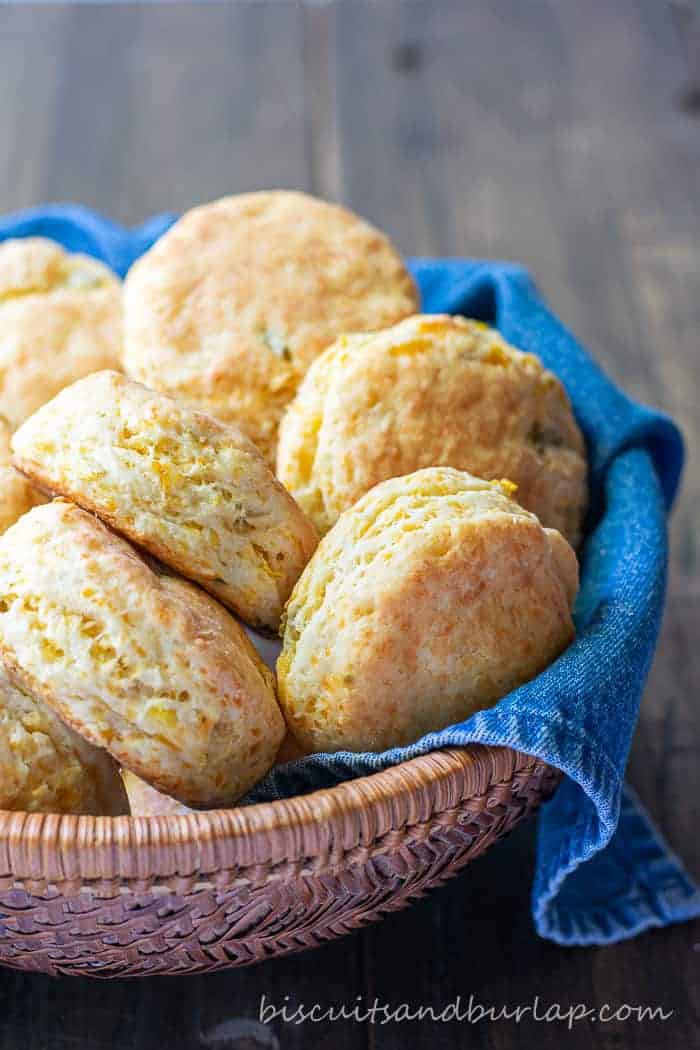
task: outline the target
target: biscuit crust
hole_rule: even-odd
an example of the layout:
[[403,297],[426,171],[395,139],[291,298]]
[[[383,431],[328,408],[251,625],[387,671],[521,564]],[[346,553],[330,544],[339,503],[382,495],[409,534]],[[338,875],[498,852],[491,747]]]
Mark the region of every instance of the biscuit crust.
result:
[[587,497],[587,465],[584,443],[562,384],[535,356],[518,351],[505,342],[498,332],[479,322],[443,315],[416,315],[385,331],[341,338],[313,363],[281,423],[276,473],[324,534],[344,511],[378,482],[432,465],[451,466],[487,479],[507,477],[518,485],[516,498],[548,527],[559,529],[573,544],[578,543]]
[[0,538],[0,657],[15,681],[51,706],[62,719],[93,744],[106,748],[119,762],[158,789],[194,807],[231,804],[271,767],[284,733],[284,723],[275,698],[273,679],[240,625],[216,601],[194,585],[147,563],[127,541],[116,535],[96,518],[65,500],[59,499],[30,511]]
[[273,464],[279,418],[312,360],[342,332],[388,326],[417,310],[417,289],[398,254],[384,235],[348,210],[298,192],[272,191],[231,196],[190,210],[131,268],[125,283],[125,328],[124,365],[127,373],[151,387],[174,394],[226,421],[236,421]]
[[121,283],[107,266],[85,255],[67,253],[57,243],[41,238],[25,238],[0,242],[0,412],[14,428],[63,387],[95,370],[119,367],[121,354]]
[[282,608],[318,541],[313,525],[269,469],[255,446],[237,429],[163,395],[154,392],[116,372],[96,373],[67,388],[29,419],[12,437],[16,466],[42,487],[67,497],[100,516],[120,532],[187,577],[198,582],[249,623],[272,632],[278,629]]
[[46,704],[19,689],[0,667],[0,809],[18,811],[102,815],[120,815],[128,812],[127,800],[116,764],[106,751],[91,745],[61,721]]
[[488,482],[449,468],[430,468],[381,483],[345,512],[321,542],[287,604],[282,650],[277,667],[279,698],[290,730],[307,751],[379,751],[414,741],[425,733],[460,721],[488,706],[548,666],[575,637],[570,609],[578,586],[577,556],[558,532],[544,529],[536,518],[508,497],[508,483]]

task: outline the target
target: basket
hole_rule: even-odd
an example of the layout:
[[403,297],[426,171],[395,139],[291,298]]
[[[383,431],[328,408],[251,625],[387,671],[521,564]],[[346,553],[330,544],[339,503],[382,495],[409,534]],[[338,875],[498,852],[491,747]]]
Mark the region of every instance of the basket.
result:
[[235,809],[165,817],[97,817],[0,812],[0,962],[11,967],[50,974],[107,977],[191,973],[224,969],[318,946],[403,907],[458,872],[534,810],[555,788],[561,774],[536,758],[508,749],[474,745],[429,753],[389,769],[304,796]]
[[[509,831],[554,791],[562,773],[538,758],[507,748],[473,744],[436,750],[375,773],[307,794],[274,802],[182,816],[96,817],[0,812],[0,965],[50,974],[113,977],[201,972],[224,969],[318,946],[403,907],[452,876]],[[37,234],[54,238],[67,248],[99,257],[121,275],[172,224],[173,216],[158,216],[136,229],[126,230],[87,209],[71,205],[50,205],[0,219],[0,237]],[[475,291],[474,316],[490,315],[490,299]],[[444,266],[462,269],[470,264],[454,259]],[[450,302],[442,301],[440,310],[450,312]]]

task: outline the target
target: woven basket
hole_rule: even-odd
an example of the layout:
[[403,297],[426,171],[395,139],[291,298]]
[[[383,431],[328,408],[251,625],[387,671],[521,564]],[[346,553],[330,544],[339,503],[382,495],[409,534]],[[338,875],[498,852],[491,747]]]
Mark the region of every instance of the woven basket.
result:
[[399,909],[450,877],[502,836],[553,791],[561,774],[541,761],[511,750],[476,746],[427,754],[388,770],[303,797],[237,809],[184,816],[98,818],[0,812],[0,962],[13,967],[52,974],[108,976],[189,973],[228,968],[316,946]]

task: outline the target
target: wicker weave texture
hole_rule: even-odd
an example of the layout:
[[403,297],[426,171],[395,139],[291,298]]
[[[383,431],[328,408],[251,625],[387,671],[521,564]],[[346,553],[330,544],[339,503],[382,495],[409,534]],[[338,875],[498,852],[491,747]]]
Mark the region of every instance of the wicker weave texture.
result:
[[535,758],[506,749],[476,746],[427,754],[395,768],[308,796],[246,808],[179,817],[121,818],[69,817],[0,813],[0,962],[13,967],[59,975],[127,976],[200,972],[228,968],[316,946],[401,908],[448,879],[502,836],[554,790],[560,774]]

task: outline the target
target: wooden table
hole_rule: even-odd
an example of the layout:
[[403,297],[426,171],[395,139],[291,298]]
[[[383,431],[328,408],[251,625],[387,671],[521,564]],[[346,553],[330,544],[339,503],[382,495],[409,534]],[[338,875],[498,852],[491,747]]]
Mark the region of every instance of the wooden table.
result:
[[[631,781],[693,873],[700,876],[699,662],[700,380],[700,69],[700,33],[687,5],[659,0],[479,0],[427,0],[423,2],[271,3],[0,7],[0,212],[49,200],[81,200],[126,223],[238,190],[291,185],[346,202],[387,230],[406,253],[508,257],[531,268],[554,308],[633,395],[669,410],[684,427],[690,459],[674,520],[670,598],[662,642],[647,691],[630,764]],[[0,978],[0,1048],[89,1048],[269,1047],[394,1048],[518,1047],[689,1048],[700,1045],[700,927],[686,923],[606,949],[561,949],[534,936],[528,904],[533,864],[533,825],[529,825],[423,904],[316,952],[218,976],[103,982],[75,979],[53,980],[4,972]],[[442,1005],[471,994],[484,1005],[564,1004],[653,1004],[675,1012],[667,1023],[547,1024],[530,1020],[472,1024],[281,1024],[265,1029],[256,1024],[261,994],[278,1004],[353,1001]]]

